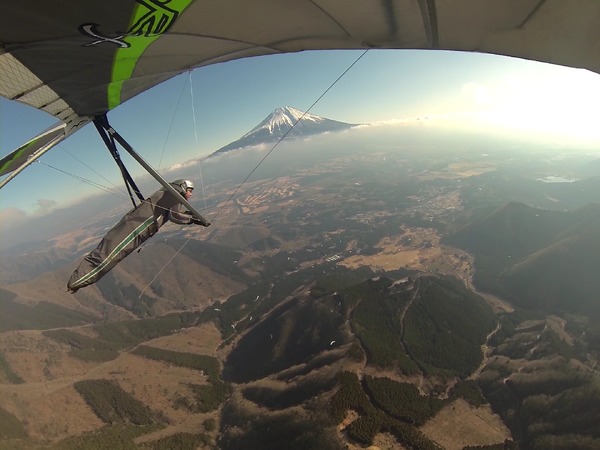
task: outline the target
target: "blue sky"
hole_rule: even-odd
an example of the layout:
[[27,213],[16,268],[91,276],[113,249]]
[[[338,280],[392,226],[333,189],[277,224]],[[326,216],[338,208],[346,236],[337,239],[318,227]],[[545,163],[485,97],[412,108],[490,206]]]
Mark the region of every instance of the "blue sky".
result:
[[[600,114],[600,75],[588,71],[490,55],[435,51],[370,51],[311,109],[310,113],[350,123],[368,123],[426,116],[455,126],[499,128],[509,135],[526,133],[555,140],[580,144],[600,152],[600,132],[597,125]],[[174,78],[134,98],[109,114],[111,123],[150,164],[162,171],[173,165],[208,154],[242,136],[278,106],[292,106],[302,110],[308,109],[321,95],[362,53],[358,51],[312,52],[253,58],[209,66]],[[0,191],[0,216],[3,226],[11,226],[103,191],[72,175],[112,188],[112,182],[124,193],[118,170],[92,125],[88,125],[48,153]],[[54,118],[26,106],[0,99],[0,153],[4,155],[56,122]],[[140,174],[142,169],[124,156],[133,175]]]

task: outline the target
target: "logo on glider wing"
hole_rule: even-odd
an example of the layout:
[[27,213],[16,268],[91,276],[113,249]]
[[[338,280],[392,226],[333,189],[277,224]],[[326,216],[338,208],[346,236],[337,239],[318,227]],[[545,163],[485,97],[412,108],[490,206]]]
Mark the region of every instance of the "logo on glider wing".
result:
[[98,29],[99,25],[95,23],[88,23],[80,25],[78,29],[81,33],[94,39],[94,41],[83,45],[87,47],[95,46],[101,43],[109,43],[114,44],[122,48],[127,48],[132,45],[124,40],[127,36],[146,37],[155,37],[164,34],[170,28],[177,18],[179,11],[167,7],[170,0],[163,3],[159,0],[135,0],[138,4],[134,11],[130,27],[127,31],[114,36],[103,35]]
[[84,44],[83,47],[91,47],[104,42],[108,43],[112,43],[122,48],[126,48],[131,47],[129,43],[122,41],[125,36],[124,34],[114,37],[104,36],[97,30],[98,24],[89,23],[81,25],[78,29],[81,33],[96,39],[93,42]]

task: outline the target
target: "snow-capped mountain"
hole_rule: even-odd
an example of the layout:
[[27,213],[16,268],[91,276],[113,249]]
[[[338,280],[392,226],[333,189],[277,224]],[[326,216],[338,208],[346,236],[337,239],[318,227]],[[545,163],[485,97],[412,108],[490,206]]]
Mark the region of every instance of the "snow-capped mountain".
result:
[[213,156],[245,147],[268,143],[274,143],[281,139],[288,132],[284,139],[294,139],[326,132],[344,130],[355,126],[358,124],[350,124],[329,119],[306,113],[290,106],[278,108],[275,110],[259,124],[239,139],[221,148],[209,156]]

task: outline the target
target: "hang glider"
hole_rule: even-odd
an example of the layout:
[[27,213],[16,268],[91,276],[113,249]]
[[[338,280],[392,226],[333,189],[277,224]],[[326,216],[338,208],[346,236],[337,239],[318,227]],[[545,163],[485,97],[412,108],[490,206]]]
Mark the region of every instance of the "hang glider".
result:
[[[242,58],[308,50],[343,49],[427,49],[491,53],[586,69],[600,73],[600,2],[596,0],[198,0],[65,0],[59,3],[35,0],[0,0],[2,7],[0,18],[0,95],[45,111],[65,124],[63,137],[48,141],[40,135],[2,160],[2,173],[21,169],[71,132],[92,121],[107,133],[108,141],[125,141],[108,125],[107,113],[142,92],[181,73],[195,68]],[[168,190],[169,185],[127,144],[125,148]],[[188,204],[184,204],[194,215],[199,214]]]

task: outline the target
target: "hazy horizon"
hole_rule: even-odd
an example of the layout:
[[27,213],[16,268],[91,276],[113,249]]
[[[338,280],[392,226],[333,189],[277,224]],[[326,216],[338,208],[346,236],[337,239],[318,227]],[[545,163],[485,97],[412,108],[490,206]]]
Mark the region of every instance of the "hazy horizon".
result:
[[[583,159],[593,160],[598,159],[598,155],[586,148],[568,147],[563,143],[537,138],[508,138],[494,130],[453,128],[430,119],[423,119],[363,126],[340,132],[318,135],[305,139],[282,141],[252,176],[251,180],[269,178],[271,169],[280,175],[285,174],[286,166],[302,164],[309,166],[318,164],[319,158],[329,159],[332,154],[348,155],[358,152],[405,152],[409,155],[424,148],[450,152],[489,152],[508,157],[510,152],[530,152],[556,156],[565,155],[572,157],[580,154]],[[106,186],[90,196],[61,207],[56,207],[30,215],[19,214],[3,216],[0,245],[4,249],[33,240],[47,240],[93,222],[101,223],[106,221],[107,209],[114,212],[114,221],[133,206],[123,184],[119,186]],[[241,149],[199,162],[195,159],[186,161],[163,173],[168,180],[183,177],[191,178],[200,186],[203,180],[207,189],[213,183],[229,180],[234,184],[240,183],[275,144],[265,144],[260,146]],[[146,198],[161,186],[147,175],[136,180]],[[205,207],[201,189],[196,189],[193,204],[201,210]],[[110,188],[111,194],[105,193]],[[239,165],[241,159],[246,161]]]

